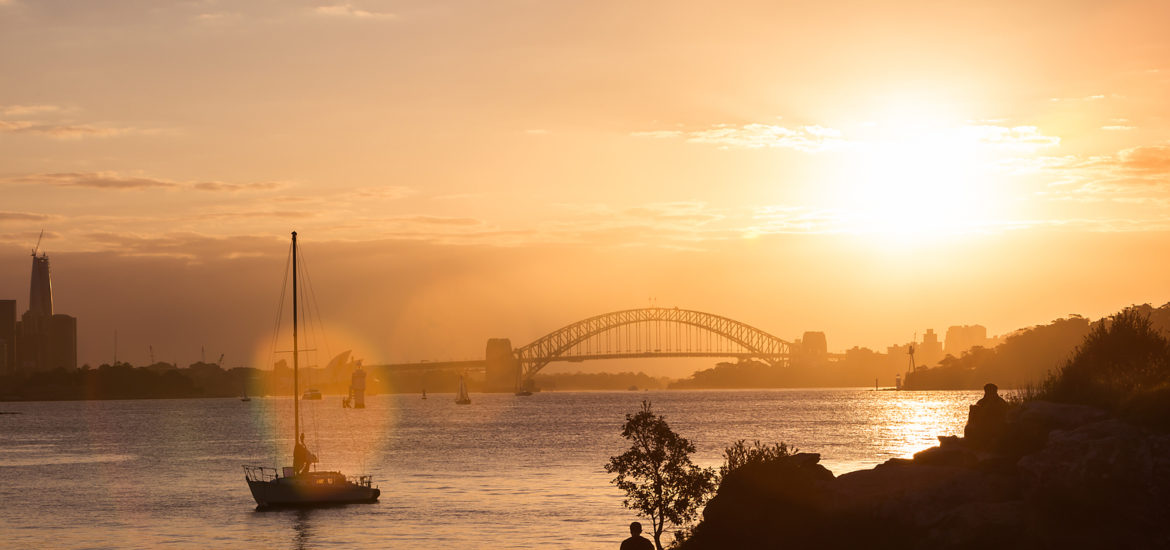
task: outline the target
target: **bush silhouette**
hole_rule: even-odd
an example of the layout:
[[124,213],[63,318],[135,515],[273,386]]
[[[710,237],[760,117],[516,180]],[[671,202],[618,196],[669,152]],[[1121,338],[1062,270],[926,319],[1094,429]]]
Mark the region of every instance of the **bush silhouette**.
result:
[[1158,423],[1170,410],[1161,400],[1170,392],[1170,342],[1155,329],[1147,316],[1134,309],[1127,309],[1109,319],[1096,323],[1074,355],[1058,372],[1053,373],[1044,381],[1034,397],[1057,402],[1096,406],[1131,415],[1144,423]]

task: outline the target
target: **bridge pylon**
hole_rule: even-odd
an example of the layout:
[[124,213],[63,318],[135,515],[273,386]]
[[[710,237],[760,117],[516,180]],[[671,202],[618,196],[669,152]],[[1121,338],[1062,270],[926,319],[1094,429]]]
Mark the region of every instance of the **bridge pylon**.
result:
[[521,365],[514,353],[510,340],[506,338],[493,338],[488,340],[485,351],[486,373],[486,383],[488,391],[504,392],[513,391],[521,384]]

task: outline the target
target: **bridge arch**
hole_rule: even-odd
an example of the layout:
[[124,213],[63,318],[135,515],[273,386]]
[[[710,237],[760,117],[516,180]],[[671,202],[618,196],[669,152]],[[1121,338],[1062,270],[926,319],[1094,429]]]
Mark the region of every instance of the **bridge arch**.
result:
[[516,350],[515,354],[523,379],[530,379],[541,369],[554,361],[582,361],[588,359],[604,359],[650,357],[734,357],[759,359],[774,365],[786,365],[791,349],[791,344],[750,325],[722,316],[692,310],[653,307],[610,312],[585,319],[558,329]]

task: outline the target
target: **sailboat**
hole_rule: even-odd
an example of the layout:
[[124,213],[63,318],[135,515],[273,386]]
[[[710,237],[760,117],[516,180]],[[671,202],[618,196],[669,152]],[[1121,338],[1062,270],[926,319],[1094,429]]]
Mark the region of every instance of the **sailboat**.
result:
[[247,394],[246,389],[247,387],[245,382],[242,389],[242,394],[240,400],[244,402],[248,402],[252,400],[251,399]]
[[456,404],[465,405],[472,403],[467,391],[463,376],[461,374],[458,392],[455,401]]
[[297,290],[297,234],[294,230],[292,234],[293,324],[292,334],[293,354],[293,397],[294,435],[293,466],[285,466],[278,472],[276,468],[244,465],[245,477],[258,508],[294,506],[311,506],[350,503],[371,503],[377,501],[381,490],[373,485],[370,475],[346,476],[337,471],[309,471],[318,458],[304,445],[304,435],[300,430],[300,404],[298,382],[298,346],[297,325],[298,321]]

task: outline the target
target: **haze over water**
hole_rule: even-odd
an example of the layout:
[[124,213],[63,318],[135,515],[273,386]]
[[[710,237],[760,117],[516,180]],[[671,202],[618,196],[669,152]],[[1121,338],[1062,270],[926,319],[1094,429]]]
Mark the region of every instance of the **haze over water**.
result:
[[878,392],[861,389],[814,390],[602,392],[544,392],[525,399],[508,394],[474,394],[472,406],[456,407],[450,394],[371,396],[365,410],[342,409],[335,395],[307,409],[308,441],[328,469],[372,473],[383,491],[379,503],[302,511],[257,512],[243,478],[242,464],[288,465],[291,445],[287,398],[170,400],[5,403],[0,410],[22,413],[0,416],[0,513],[5,519],[3,547],[43,547],[50,539],[55,547],[133,546],[314,548],[392,546],[423,544],[467,548],[593,548],[620,543],[633,514],[621,506],[621,492],[611,485],[602,464],[629,446],[619,435],[624,416],[648,398],[675,430],[697,444],[696,463],[718,467],[723,447],[740,438],[783,441],[822,455],[822,463],[838,475],[910,454],[937,443],[936,435],[961,434],[968,407],[979,392]]

